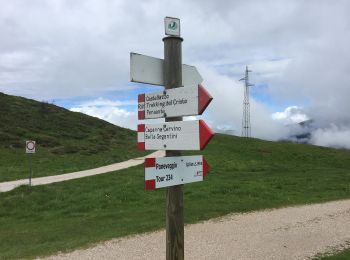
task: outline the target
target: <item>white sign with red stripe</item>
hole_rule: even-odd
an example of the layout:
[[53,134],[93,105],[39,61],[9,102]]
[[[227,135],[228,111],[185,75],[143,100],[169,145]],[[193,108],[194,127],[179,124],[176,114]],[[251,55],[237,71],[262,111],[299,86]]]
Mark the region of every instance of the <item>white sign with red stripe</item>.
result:
[[31,140],[27,141],[26,142],[26,153],[35,153],[36,147],[36,142]]
[[141,150],[202,150],[214,135],[214,133],[206,124],[203,120],[198,120],[194,121],[177,121],[158,124],[138,124],[138,148]]
[[151,158],[145,158],[145,189],[149,190],[183,184],[202,181],[203,177],[207,175],[209,168],[207,163],[203,156],[183,156],[179,157],[173,157]]
[[186,116],[197,115],[201,115],[212,100],[212,96],[207,92],[203,86],[199,84],[198,86],[188,87],[183,87],[165,90],[162,92],[158,92],[146,94],[142,94],[138,95],[138,119],[148,119],[168,117]]

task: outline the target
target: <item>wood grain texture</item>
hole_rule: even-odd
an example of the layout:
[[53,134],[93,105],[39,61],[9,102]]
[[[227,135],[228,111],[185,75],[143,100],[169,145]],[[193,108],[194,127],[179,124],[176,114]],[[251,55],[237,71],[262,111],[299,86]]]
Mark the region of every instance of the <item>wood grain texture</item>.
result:
[[[183,189],[182,185],[176,185],[178,186],[173,186],[166,189],[166,260],[180,260],[184,259],[184,212]],[[181,48],[182,38],[178,37],[167,37],[163,39],[164,43],[164,72],[165,88],[170,89],[180,87],[182,86],[182,50]],[[181,151],[166,151],[166,156],[181,156]],[[182,117],[175,117],[171,118],[166,118],[166,122],[175,121],[182,121]]]

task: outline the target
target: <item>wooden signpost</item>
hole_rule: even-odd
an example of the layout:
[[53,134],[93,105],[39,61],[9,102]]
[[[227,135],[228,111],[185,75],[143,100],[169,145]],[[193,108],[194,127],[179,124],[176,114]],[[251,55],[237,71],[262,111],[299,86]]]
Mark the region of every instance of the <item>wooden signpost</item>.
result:
[[138,124],[138,149],[143,150],[166,150],[166,158],[149,158],[145,160],[145,189],[149,190],[166,187],[166,260],[179,260],[184,259],[184,229],[183,184],[188,183],[202,181],[204,176],[208,173],[209,166],[203,156],[181,156],[181,150],[202,150],[213,136],[214,132],[207,126],[203,120],[187,121],[182,121],[182,116],[201,115],[212,100],[210,95],[201,84],[203,79],[195,67],[182,64],[181,44],[183,40],[180,36],[180,20],[176,18],[166,17],[164,23],[167,37],[163,38],[164,46],[164,60],[144,55],[134,53],[130,53],[130,81],[165,86],[165,91],[146,94],[139,94],[138,99],[138,119],[165,118],[165,123],[157,124]]

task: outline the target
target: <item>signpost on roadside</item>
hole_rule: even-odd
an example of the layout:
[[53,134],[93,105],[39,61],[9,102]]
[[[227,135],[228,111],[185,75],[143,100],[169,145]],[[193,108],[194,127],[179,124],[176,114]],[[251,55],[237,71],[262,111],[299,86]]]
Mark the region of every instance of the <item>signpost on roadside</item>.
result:
[[29,141],[26,141],[26,153],[28,154],[29,160],[29,186],[31,186],[32,172],[32,153],[33,155],[36,151],[36,142],[31,140],[27,140]]
[[183,40],[180,36],[180,22],[179,18],[166,17],[164,23],[167,37],[163,38],[164,46],[164,60],[144,55],[134,53],[130,53],[130,81],[165,86],[165,91],[146,94],[139,94],[138,99],[138,119],[144,119],[165,118],[165,123],[155,124],[138,124],[138,149],[143,150],[166,150],[166,158],[146,158],[145,163],[145,189],[148,190],[166,187],[166,260],[179,260],[184,259],[184,227],[183,184],[201,181],[207,175],[209,167],[204,157],[200,155],[190,156],[181,156],[181,150],[202,150],[213,136],[214,132],[207,126],[203,120],[187,121],[182,121],[182,116],[201,115],[213,98],[209,94],[201,84],[203,80],[196,67],[182,64],[182,54],[181,45]]

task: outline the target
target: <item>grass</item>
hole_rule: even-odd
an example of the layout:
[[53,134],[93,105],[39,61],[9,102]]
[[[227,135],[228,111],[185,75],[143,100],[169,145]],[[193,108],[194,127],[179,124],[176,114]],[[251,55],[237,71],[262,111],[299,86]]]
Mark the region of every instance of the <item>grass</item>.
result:
[[[95,154],[88,155],[80,154],[73,154],[55,155],[51,153],[45,148],[39,148],[36,154],[32,154],[33,177],[49,176],[82,170],[94,168],[130,159],[136,157],[145,155],[144,153],[140,153],[133,147],[129,147],[130,150],[124,151],[123,146],[119,147],[121,148],[109,149],[105,151],[100,151]],[[0,182],[26,178],[28,178],[29,172],[29,155],[24,153],[24,149],[20,149],[10,150],[0,149]]]
[[350,258],[350,249],[345,249],[345,250],[338,252],[333,255],[323,256],[318,256],[314,259],[321,260],[349,260]]
[[[165,228],[165,189],[150,191],[143,191],[143,169],[141,165],[122,171],[43,186],[31,187],[21,187],[10,192],[0,194],[0,258],[8,259],[19,258],[31,258],[55,253],[59,251],[68,251],[80,247],[86,247],[97,242],[132,234]],[[185,223],[189,224],[234,212],[244,212],[267,208],[275,208],[290,205],[311,203],[350,198],[350,151],[278,142],[272,142],[221,135],[216,135],[203,153],[211,167],[211,171],[204,182],[184,185],[185,213]]]
[[136,132],[110,124],[102,120],[79,113],[73,112],[46,102],[38,102],[33,100],[7,95],[0,92],[0,104],[1,108],[0,119],[0,182],[24,178],[28,178],[28,159],[25,153],[25,140],[33,140],[37,141],[37,153],[33,155],[33,171],[34,177],[53,175],[92,168],[122,161],[146,154],[136,149]]

